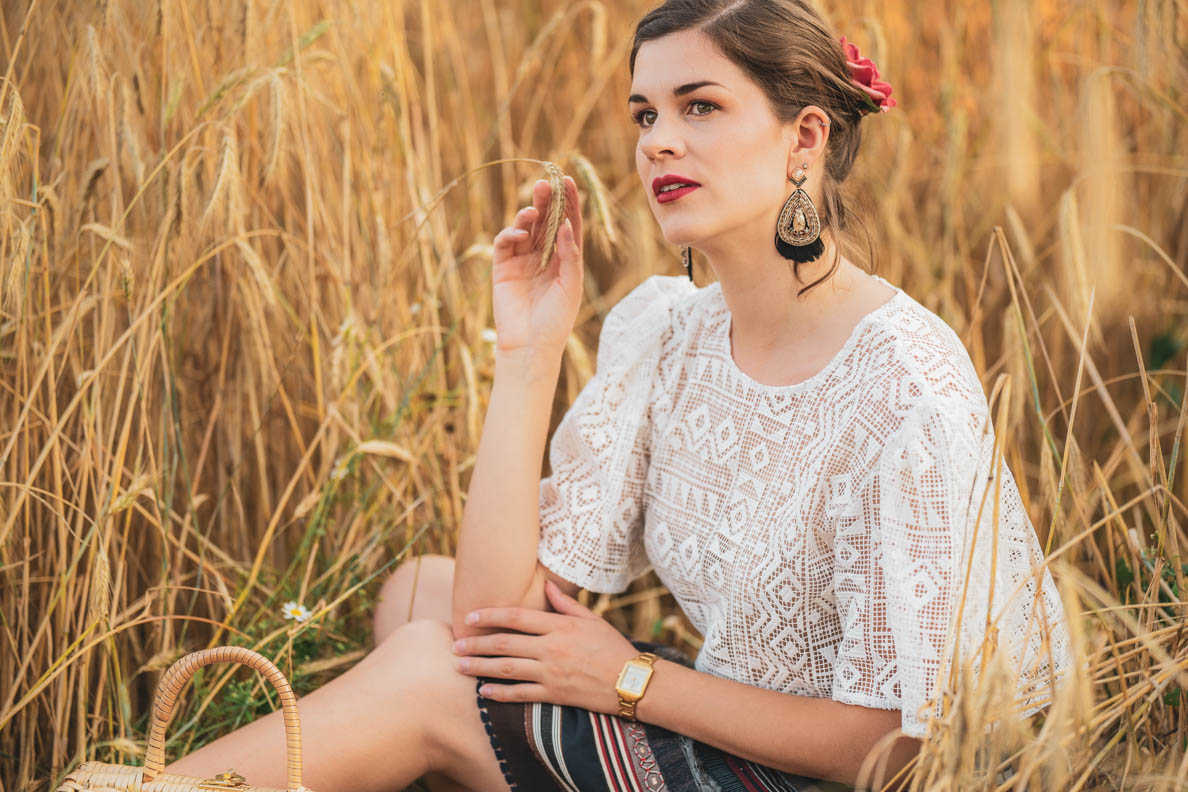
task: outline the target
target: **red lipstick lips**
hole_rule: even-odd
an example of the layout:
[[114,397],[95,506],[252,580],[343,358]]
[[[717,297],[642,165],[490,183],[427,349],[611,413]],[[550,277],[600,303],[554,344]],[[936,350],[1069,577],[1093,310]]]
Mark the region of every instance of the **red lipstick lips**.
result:
[[[701,186],[697,182],[676,174],[670,174],[653,179],[652,188],[659,204],[673,201]],[[671,190],[661,191],[665,186],[675,184],[686,185]]]

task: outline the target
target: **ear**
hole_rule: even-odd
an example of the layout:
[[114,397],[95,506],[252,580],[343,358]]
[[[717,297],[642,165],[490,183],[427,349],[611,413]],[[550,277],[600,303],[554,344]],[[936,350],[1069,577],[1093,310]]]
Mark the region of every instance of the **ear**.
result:
[[789,149],[789,175],[797,168],[801,162],[807,162],[817,167],[810,167],[810,174],[821,171],[824,162],[818,163],[824,155],[829,135],[828,126],[822,126],[822,122],[829,124],[827,113],[816,105],[809,105],[802,109],[795,121],[786,128],[787,139],[792,143]]
[[558,613],[583,617],[595,617],[592,611],[573,598],[569,596],[551,581],[546,579],[544,586],[546,595],[548,599]]

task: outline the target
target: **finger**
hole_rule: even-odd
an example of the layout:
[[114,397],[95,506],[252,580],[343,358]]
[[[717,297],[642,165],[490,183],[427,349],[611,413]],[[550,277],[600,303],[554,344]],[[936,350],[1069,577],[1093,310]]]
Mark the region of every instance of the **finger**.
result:
[[539,213],[535,206],[523,207],[516,215],[511,227],[515,229],[522,229],[530,232],[532,225]]
[[540,658],[541,650],[539,636],[503,633],[472,636],[458,640],[455,644],[455,652],[460,655],[478,655],[511,656],[527,658]]
[[463,657],[455,660],[455,667],[461,673],[472,676],[482,676],[499,679],[533,682],[539,681],[543,678],[544,664],[538,660],[514,657],[487,658],[483,657]]
[[562,253],[560,266],[557,273],[562,290],[565,294],[578,297],[582,294],[584,281],[583,272],[583,259],[579,244],[572,235],[572,226],[567,219],[559,246]]
[[540,218],[544,216],[551,196],[551,190],[548,180],[540,179],[535,182],[533,189],[533,207],[535,210],[535,216],[532,222],[537,222]]
[[527,244],[530,238],[529,233],[525,230],[508,227],[499,232],[495,237],[493,241],[493,246],[497,249],[507,248],[514,250],[518,244]]
[[519,702],[541,702],[549,700],[546,688],[539,684],[512,684],[491,682],[480,686],[479,693],[485,698],[498,701]]
[[545,590],[547,596],[558,612],[581,616],[591,615],[592,611],[574,598],[568,595],[551,581],[546,579]]
[[567,617],[562,615],[529,608],[515,607],[485,608],[472,611],[465,619],[466,624],[488,627],[508,627],[525,633],[543,634],[560,628]]
[[582,232],[582,219],[579,194],[576,183],[572,177],[565,176],[564,181],[566,196],[567,215],[570,219],[574,234],[575,243],[581,250]]

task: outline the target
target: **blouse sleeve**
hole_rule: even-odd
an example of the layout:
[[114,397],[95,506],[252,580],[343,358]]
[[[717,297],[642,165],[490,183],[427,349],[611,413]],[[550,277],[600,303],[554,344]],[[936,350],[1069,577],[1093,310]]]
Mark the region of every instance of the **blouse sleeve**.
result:
[[1015,697],[1025,718],[1050,702],[1049,677],[1071,665],[1064,610],[1011,472],[1003,460],[998,464],[998,536],[995,542],[994,435],[983,393],[971,398],[928,395],[912,408],[882,451],[857,500],[853,520],[839,528],[835,543],[835,592],[843,636],[838,647],[831,698],[847,703],[902,711],[901,728],[907,736],[925,737],[928,718],[941,716],[941,690],[953,690],[949,677],[954,656],[978,674],[988,612],[997,631],[994,643],[1019,681]]
[[651,567],[643,546],[644,490],[650,455],[649,398],[660,361],[661,334],[670,326],[669,305],[694,286],[674,276],[651,276],[611,307],[600,333],[595,373],[584,386],[554,432],[549,449],[550,475],[539,482],[540,532],[538,551],[540,562],[560,576],[593,592],[619,593]]

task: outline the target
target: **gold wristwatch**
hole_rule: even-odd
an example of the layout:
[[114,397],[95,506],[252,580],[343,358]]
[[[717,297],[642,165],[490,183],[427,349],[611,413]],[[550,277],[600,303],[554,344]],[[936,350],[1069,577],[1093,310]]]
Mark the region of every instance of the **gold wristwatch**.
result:
[[643,696],[654,670],[653,663],[657,659],[657,655],[651,652],[644,652],[636,657],[626,661],[621,671],[615,687],[619,697],[619,716],[634,721],[636,704]]

